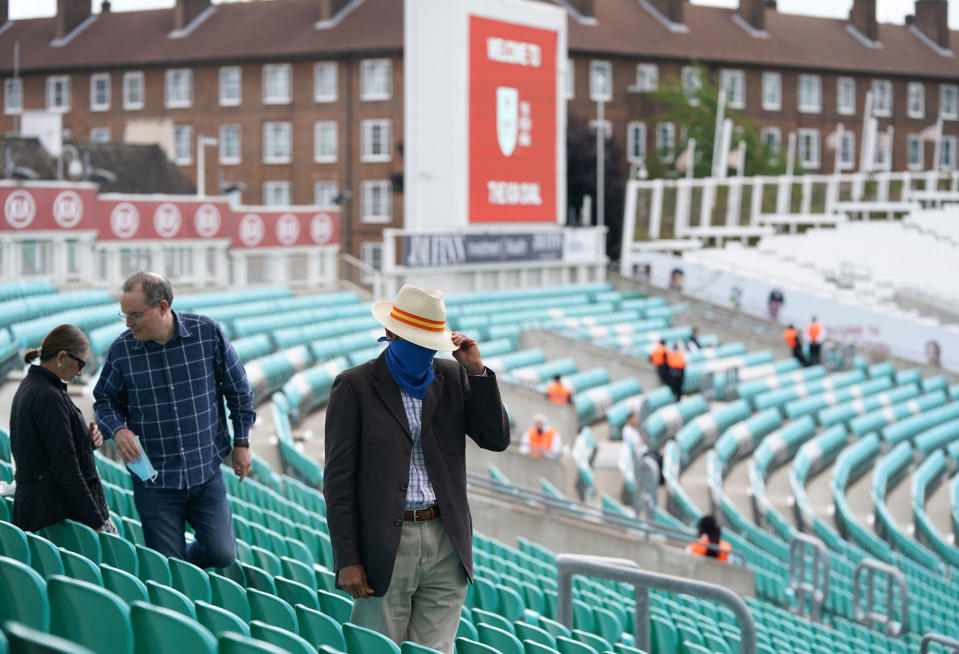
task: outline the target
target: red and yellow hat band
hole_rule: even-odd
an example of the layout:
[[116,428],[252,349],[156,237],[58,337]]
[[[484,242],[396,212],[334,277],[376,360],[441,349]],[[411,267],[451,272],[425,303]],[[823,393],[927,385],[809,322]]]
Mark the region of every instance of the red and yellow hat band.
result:
[[393,305],[390,315],[393,319],[416,328],[434,332],[444,332],[446,324],[445,321],[438,321],[432,320],[406,312]]

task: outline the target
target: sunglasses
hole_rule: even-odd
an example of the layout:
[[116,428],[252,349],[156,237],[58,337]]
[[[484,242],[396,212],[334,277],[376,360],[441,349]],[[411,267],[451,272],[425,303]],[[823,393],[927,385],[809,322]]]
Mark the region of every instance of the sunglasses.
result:
[[86,365],[86,361],[76,356],[71,353],[67,352],[67,356],[74,360],[77,364],[78,371],[82,371],[85,365]]

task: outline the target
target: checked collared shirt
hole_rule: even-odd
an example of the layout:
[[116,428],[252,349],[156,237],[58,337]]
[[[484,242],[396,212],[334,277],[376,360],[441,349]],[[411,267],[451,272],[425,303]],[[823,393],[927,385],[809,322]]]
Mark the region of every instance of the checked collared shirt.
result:
[[112,438],[120,428],[133,430],[158,474],[156,482],[148,482],[149,486],[172,489],[191,488],[207,481],[218,472],[221,462],[231,450],[224,399],[233,425],[235,444],[249,444],[249,427],[254,423],[253,397],[244,367],[218,324],[210,318],[190,313],[174,313],[176,328],[172,339],[164,344],[136,341],[129,329],[119,336],[109,349],[94,392],[94,406],[100,427],[105,437]]
[[405,506],[405,510],[411,510],[430,506],[436,503],[436,497],[428,475],[422,444],[422,400],[414,397],[401,388],[400,391],[413,442],[412,452],[410,460],[409,477]]

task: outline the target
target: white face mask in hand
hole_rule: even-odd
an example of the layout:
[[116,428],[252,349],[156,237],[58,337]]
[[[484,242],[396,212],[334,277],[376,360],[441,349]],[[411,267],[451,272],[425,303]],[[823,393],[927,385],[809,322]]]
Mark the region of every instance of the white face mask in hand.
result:
[[141,454],[140,458],[131,463],[126,464],[129,470],[143,481],[145,482],[149,481],[152,482],[156,480],[158,473],[154,468],[146,454],[141,447]]

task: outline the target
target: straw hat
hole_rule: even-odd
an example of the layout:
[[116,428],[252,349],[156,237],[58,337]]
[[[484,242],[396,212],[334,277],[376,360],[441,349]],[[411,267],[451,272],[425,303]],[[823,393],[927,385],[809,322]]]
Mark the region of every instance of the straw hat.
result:
[[383,301],[374,303],[371,309],[372,314],[377,321],[391,332],[404,339],[425,348],[442,352],[451,352],[457,349],[451,339],[451,332],[446,325],[446,310],[441,291],[421,289],[407,284],[399,290],[393,302]]

